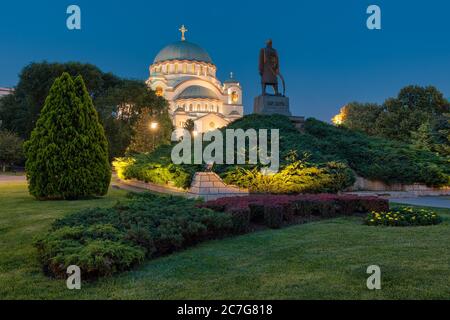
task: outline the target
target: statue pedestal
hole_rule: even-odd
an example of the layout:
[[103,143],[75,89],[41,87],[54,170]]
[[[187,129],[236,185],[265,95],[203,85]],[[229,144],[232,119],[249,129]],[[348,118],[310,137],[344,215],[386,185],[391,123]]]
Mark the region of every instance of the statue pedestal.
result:
[[289,109],[289,98],[283,96],[267,95],[260,95],[254,99],[254,113],[266,115],[279,114],[287,116],[291,116],[292,115]]

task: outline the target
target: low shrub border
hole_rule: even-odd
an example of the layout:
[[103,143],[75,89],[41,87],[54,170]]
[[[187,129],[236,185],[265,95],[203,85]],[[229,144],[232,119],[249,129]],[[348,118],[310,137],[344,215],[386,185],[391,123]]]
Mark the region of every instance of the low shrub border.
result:
[[389,204],[388,200],[376,197],[366,197],[351,195],[317,194],[313,195],[255,195],[244,197],[237,197],[223,198],[207,202],[203,204],[199,204],[199,207],[211,209],[218,212],[226,212],[230,213],[239,212],[243,216],[243,212],[247,212],[250,218],[250,222],[257,224],[263,224],[268,227],[273,228],[280,228],[283,224],[300,223],[320,219],[352,215],[358,213],[365,213],[375,211],[389,211]]
[[365,220],[365,224],[372,226],[391,226],[396,227],[419,226],[423,226],[436,225],[442,223],[442,218],[434,212],[430,210],[426,209],[402,208],[398,210],[377,212],[378,211],[373,211],[369,213]]
[[111,209],[89,209],[75,213],[54,222],[49,232],[35,240],[35,245],[44,270],[48,275],[60,278],[66,277],[66,270],[69,265],[76,265],[80,267],[84,279],[90,279],[110,275],[127,270],[140,263],[146,258],[153,258],[168,254],[206,240],[219,238],[244,231],[239,224],[235,226],[231,214],[217,212],[207,209],[197,208],[195,201],[178,197],[147,194],[132,194],[130,200],[125,203],[119,203]]
[[127,270],[149,258],[153,258],[171,253],[210,239],[216,239],[252,231],[252,223],[266,226],[270,228],[279,228],[286,224],[300,223],[322,218],[329,218],[374,210],[389,211],[387,200],[371,197],[344,196],[327,194],[317,195],[275,196],[266,195],[217,199],[203,204],[193,200],[170,196],[163,196],[147,193],[143,194],[131,194],[128,201],[120,203],[109,209],[88,209],[68,216],[54,222],[49,232],[34,241],[44,270],[49,275],[60,278],[66,277],[67,266],[76,265],[80,267],[84,279],[91,279],[103,276],[108,276]]

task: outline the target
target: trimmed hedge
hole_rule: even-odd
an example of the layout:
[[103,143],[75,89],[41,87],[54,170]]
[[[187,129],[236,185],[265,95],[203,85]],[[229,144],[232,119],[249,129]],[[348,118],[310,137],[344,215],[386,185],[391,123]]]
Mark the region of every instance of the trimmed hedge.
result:
[[389,210],[388,201],[373,197],[342,196],[327,194],[316,195],[276,196],[257,196],[225,198],[203,203],[178,197],[146,194],[131,194],[130,199],[109,209],[88,209],[70,215],[54,222],[49,232],[36,239],[34,244],[37,249],[39,258],[46,273],[54,277],[65,278],[68,265],[76,265],[80,267],[84,279],[108,276],[130,269],[143,262],[145,258],[153,258],[180,250],[203,241],[252,231],[252,224],[264,225],[270,228],[279,228],[287,224],[300,223],[323,218],[329,218],[372,210],[385,211]]
[[198,206],[208,208],[216,211],[232,213],[239,212],[242,217],[246,212],[250,218],[250,222],[258,224],[263,224],[271,228],[279,228],[285,223],[294,223],[305,222],[318,219],[333,218],[339,216],[348,216],[360,213],[365,213],[373,211],[389,211],[389,204],[388,200],[376,197],[365,197],[350,195],[317,194],[319,195],[257,195],[242,197],[223,198],[207,202]]
[[217,212],[208,209],[196,207],[196,201],[176,197],[164,196],[158,196],[150,194],[132,194],[130,200],[125,203],[120,203],[109,209],[89,209],[68,216],[54,222],[50,231],[35,241],[35,246],[44,269],[50,275],[61,278],[65,277],[67,266],[76,265],[81,267],[83,278],[95,278],[101,276],[108,276],[121,271],[127,270],[140,263],[146,258],[153,258],[170,253],[209,239],[214,239],[245,231],[242,226],[246,223],[244,219],[235,220],[230,214]]

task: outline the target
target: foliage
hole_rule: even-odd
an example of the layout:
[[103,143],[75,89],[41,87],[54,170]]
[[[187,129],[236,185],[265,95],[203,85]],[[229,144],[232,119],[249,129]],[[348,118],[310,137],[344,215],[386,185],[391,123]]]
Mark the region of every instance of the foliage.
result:
[[195,128],[195,124],[193,120],[192,119],[188,119],[188,121],[187,119],[184,125],[184,129],[188,131],[192,134],[193,131],[194,133]]
[[[378,180],[388,183],[422,183],[432,186],[440,186],[449,184],[450,168],[446,159],[426,150],[419,150],[410,145],[370,136],[347,129],[333,126],[314,119],[308,119],[305,124],[305,132],[299,133],[286,117],[279,115],[267,116],[251,114],[230,124],[226,129],[265,129],[278,128],[280,133],[280,171],[274,175],[264,175],[260,173],[261,167],[256,165],[214,165],[213,170],[221,176],[227,183],[250,189],[255,192],[286,193],[307,192],[335,192],[343,190],[353,184],[355,177],[354,173],[367,179]],[[167,183],[172,178],[156,179],[153,172],[166,171],[172,167],[170,157],[172,146],[163,146],[151,155],[143,155],[121,160],[122,165],[120,170],[127,172],[127,177],[146,181]],[[201,167],[192,165],[176,166],[183,179],[174,177],[172,181],[187,188],[193,175]]]
[[397,227],[414,226],[424,226],[440,224],[443,221],[441,217],[433,211],[428,209],[417,209],[404,207],[396,210],[389,211],[385,211],[379,212],[373,211],[369,213],[365,220],[365,223],[370,226],[393,226]]
[[410,145],[369,136],[343,128],[337,128],[313,119],[308,119],[305,125],[306,132],[299,144],[302,149],[310,151],[313,159],[332,159],[336,161],[344,161],[360,176],[373,180],[378,180],[388,183],[401,183],[405,184],[422,183],[432,186],[449,185],[450,168],[446,159],[426,150],[418,150]]
[[108,147],[104,132],[82,78],[78,76],[74,82],[70,74],[64,73],[60,78],[56,79],[51,89],[31,137],[24,145],[25,152],[27,159],[26,164],[27,178],[29,182],[29,192],[38,199],[75,199],[92,196],[99,196],[107,194],[111,176],[111,170],[108,160]]
[[280,172],[270,175],[262,174],[259,168],[248,169],[236,166],[234,170],[227,171],[222,175],[225,183],[242,187],[247,188],[252,192],[265,193],[279,193],[283,194],[294,193],[309,193],[332,192],[337,192],[351,186],[355,180],[353,173],[347,166],[341,163],[330,162],[320,167],[310,164],[305,161],[297,161],[285,166]]
[[[222,198],[201,204],[198,206],[221,212],[227,212],[233,215],[239,214],[239,217],[249,217],[250,222],[258,224],[262,223],[271,228],[279,228],[285,223],[303,223],[316,219],[333,218],[342,215],[350,216],[359,213],[364,213],[376,210],[379,211],[385,211],[389,210],[389,201],[376,197],[362,197],[350,195],[316,194],[314,195],[255,195],[251,196]],[[242,227],[246,223],[239,223]]]
[[[143,109],[137,121],[133,126],[133,136],[130,144],[128,148],[128,152],[133,153],[140,153],[153,152],[158,146],[171,143],[171,138],[173,127],[170,117],[167,110],[163,111],[154,112],[150,109]],[[153,129],[149,126],[154,122],[157,123],[157,128]]]
[[373,135],[377,133],[374,124],[382,111],[381,107],[377,104],[373,104],[369,103],[362,104],[357,102],[353,102],[348,104],[341,109],[339,114],[333,118],[333,123],[336,125],[342,125],[353,130],[360,131],[365,133],[369,135]]
[[81,75],[83,78],[89,91],[90,96],[94,99],[101,95],[108,88],[117,85],[121,80],[110,73],[102,73],[95,65],[72,62],[62,64],[58,63],[53,63],[43,62],[41,63],[32,63],[24,68],[19,75],[19,82],[13,94],[8,96],[8,102],[4,103],[0,111],[0,117],[3,121],[3,125],[7,129],[15,132],[25,139],[29,139],[31,132],[35,126],[50,90],[54,82],[62,73],[67,72],[73,77]]
[[132,127],[137,120],[143,108],[150,109],[155,112],[165,110],[168,104],[162,97],[157,97],[153,91],[142,81],[122,79],[110,73],[105,73],[93,65],[74,62],[62,63],[53,63],[43,62],[41,63],[32,63],[24,68],[19,75],[19,82],[13,94],[6,96],[0,100],[0,118],[2,122],[2,128],[16,133],[24,139],[29,139],[31,132],[35,126],[53,82],[65,71],[73,77],[81,75],[85,82],[89,94],[93,101],[106,134],[109,144],[109,153],[111,158],[123,156],[130,143],[133,134]]
[[111,209],[88,209],[68,216],[53,223],[52,228],[48,233],[37,239],[35,243],[41,263],[53,276],[64,277],[67,266],[74,264],[80,267],[85,277],[94,277],[105,276],[129,269],[141,262],[146,257],[152,258],[176,251],[205,240],[222,237],[233,232],[233,223],[230,215],[196,207],[196,201],[170,196],[158,196],[151,194],[134,194],[129,201],[119,203]]
[[177,187],[187,189],[189,188],[194,175],[200,168],[199,166],[181,165],[177,165],[173,164],[170,158],[172,146],[170,145],[161,145],[155,152],[151,153],[137,154],[132,157],[120,158],[116,159],[113,163],[113,165],[118,174],[119,178],[124,179],[137,179],[141,181],[164,185],[165,184],[172,184]]
[[23,140],[15,134],[11,132],[7,131],[0,131],[0,169],[4,172],[6,171],[7,167],[12,165],[21,160],[23,156],[23,149],[22,151]]
[[[82,298],[93,300],[124,299],[202,299],[214,297],[214,299],[320,299],[373,299],[374,292],[364,287],[367,261],[373,261],[374,256],[385,265],[393,266],[383,281],[383,290],[377,290],[377,299],[448,299],[448,281],[450,274],[448,253],[450,249],[450,208],[436,208],[432,210],[444,218],[444,223],[431,227],[407,228],[389,228],[361,227],[361,217],[347,217],[294,226],[275,231],[265,230],[221,241],[211,241],[169,257],[150,261],[138,269],[94,282],[86,283],[82,274]],[[64,280],[56,280],[42,275],[42,265],[36,262],[36,250],[32,244],[34,237],[46,233],[53,221],[85,208],[94,207],[110,207],[118,201],[126,201],[123,190],[111,189],[107,196],[99,199],[76,201],[37,202],[29,196],[25,182],[0,184],[0,264],[1,274],[0,297],[4,300],[21,300],[34,299],[53,300],[80,299],[79,290],[67,290]],[[339,272],[339,270],[348,270],[349,265],[355,270],[361,270],[355,278],[355,272]],[[280,282],[300,284],[287,286],[280,291]],[[428,272],[431,265],[439,268],[440,272]],[[319,274],[322,281],[315,281],[311,286],[310,279],[316,279]]]
[[[133,140],[138,140],[144,137],[150,137],[150,141],[153,141],[152,133],[149,129],[149,120],[157,120],[160,125],[157,134],[160,139],[155,140],[158,145],[160,141],[165,144],[170,139],[171,127],[171,122],[167,115],[167,102],[163,98],[159,97],[151,90],[147,86],[144,82],[131,80],[122,80],[118,85],[109,89],[100,97],[94,101],[100,113],[103,121],[110,145],[110,157],[114,158],[125,154]],[[143,128],[138,131],[137,128]]]
[[340,114],[333,119],[335,123],[350,129],[360,131],[370,135],[374,135],[394,140],[413,144],[424,149],[439,153],[445,156],[449,156],[450,140],[449,136],[450,126],[448,114],[450,110],[450,104],[435,87],[429,87],[409,86],[402,89],[396,98],[387,99],[382,106],[371,104],[352,103],[343,108]]

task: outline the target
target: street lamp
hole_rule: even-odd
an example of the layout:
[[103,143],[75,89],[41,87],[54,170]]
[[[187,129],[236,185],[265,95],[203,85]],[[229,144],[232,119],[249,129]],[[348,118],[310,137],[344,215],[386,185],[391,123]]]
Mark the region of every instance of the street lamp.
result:
[[157,130],[159,126],[160,125],[156,122],[152,122],[150,125],[150,129],[153,131]]
[[159,126],[158,122],[151,122],[150,124],[150,128],[152,132],[153,130],[153,150],[157,149],[156,148],[156,130],[157,130]]

